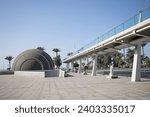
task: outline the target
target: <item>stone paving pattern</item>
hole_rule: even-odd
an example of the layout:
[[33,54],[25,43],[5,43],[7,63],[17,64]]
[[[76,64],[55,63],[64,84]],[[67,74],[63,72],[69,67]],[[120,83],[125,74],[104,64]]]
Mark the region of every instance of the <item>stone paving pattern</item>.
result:
[[0,75],[0,99],[3,100],[133,100],[149,100],[150,98],[150,80],[146,79],[142,79],[142,80],[143,81],[134,83],[130,81],[130,78],[120,77],[122,78],[114,79],[109,79],[102,75],[99,75],[92,77],[90,75],[86,75],[71,73],[72,77],[62,78],[52,78],[24,77],[20,77],[12,75]]

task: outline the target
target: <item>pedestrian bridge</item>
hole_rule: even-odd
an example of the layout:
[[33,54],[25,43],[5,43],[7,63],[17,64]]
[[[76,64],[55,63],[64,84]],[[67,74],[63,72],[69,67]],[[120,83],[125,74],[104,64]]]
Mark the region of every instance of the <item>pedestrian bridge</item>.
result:
[[93,58],[93,63],[92,76],[94,76],[96,75],[97,57],[98,55],[107,53],[111,53],[120,49],[129,47],[134,46],[135,46],[136,49],[135,49],[133,66],[132,71],[132,76],[131,81],[138,81],[140,80],[141,62],[141,46],[142,44],[150,42],[150,7],[142,11],[140,11],[134,16],[127,20],[123,23],[112,29],[106,33],[100,36],[96,39],[86,45],[82,47],[71,55],[64,59],[64,63],[67,63],[67,66],[75,61],[79,60],[79,68],[78,72],[80,73],[81,65],[81,59],[84,58],[91,56],[95,56]]

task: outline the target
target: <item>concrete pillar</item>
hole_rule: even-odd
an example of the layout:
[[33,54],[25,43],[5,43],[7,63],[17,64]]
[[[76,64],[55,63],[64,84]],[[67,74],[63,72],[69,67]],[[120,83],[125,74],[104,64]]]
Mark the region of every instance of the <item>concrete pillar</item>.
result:
[[135,49],[134,57],[132,70],[132,74],[131,81],[133,82],[140,81],[141,75],[141,45],[137,45]]
[[74,62],[71,62],[71,71],[74,72]]
[[97,55],[96,53],[93,57],[93,63],[92,74],[90,75],[95,76],[96,76],[97,64]]
[[88,65],[89,59],[87,56],[86,60],[85,65]]
[[78,73],[81,73],[81,66],[82,62],[80,58],[79,60],[79,64]]
[[69,63],[66,63],[66,67],[68,73],[69,71]]

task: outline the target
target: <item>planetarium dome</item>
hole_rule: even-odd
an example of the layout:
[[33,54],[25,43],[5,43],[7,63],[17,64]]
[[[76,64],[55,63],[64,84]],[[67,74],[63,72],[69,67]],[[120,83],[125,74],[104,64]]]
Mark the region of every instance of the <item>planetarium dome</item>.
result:
[[38,70],[49,70],[54,69],[54,64],[52,59],[45,51],[38,49],[31,49],[27,50],[23,52],[19,55],[17,57],[13,63],[12,69],[15,71],[23,71]]

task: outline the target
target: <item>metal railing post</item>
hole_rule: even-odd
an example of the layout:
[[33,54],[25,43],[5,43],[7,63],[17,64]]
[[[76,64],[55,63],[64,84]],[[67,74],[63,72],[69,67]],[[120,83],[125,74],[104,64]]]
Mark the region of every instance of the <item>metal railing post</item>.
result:
[[138,23],[140,23],[142,20],[142,11],[139,11],[138,19]]

